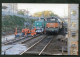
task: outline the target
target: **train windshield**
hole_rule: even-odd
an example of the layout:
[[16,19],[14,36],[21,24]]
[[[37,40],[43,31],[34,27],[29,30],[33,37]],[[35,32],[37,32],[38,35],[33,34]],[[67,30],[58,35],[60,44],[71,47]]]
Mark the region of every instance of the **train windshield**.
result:
[[50,21],[55,21],[55,19],[50,19]]
[[47,19],[47,22],[56,22],[58,20],[54,18],[53,19],[51,18],[52,19]]

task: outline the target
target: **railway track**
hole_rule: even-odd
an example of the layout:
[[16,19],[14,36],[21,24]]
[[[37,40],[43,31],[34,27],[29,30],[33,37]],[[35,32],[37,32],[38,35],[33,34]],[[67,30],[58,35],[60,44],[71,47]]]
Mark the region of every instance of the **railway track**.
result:
[[64,46],[67,46],[65,42],[61,41],[60,42],[57,38],[57,36],[48,36],[44,38],[39,41],[33,45],[28,49],[20,54],[21,55],[62,55],[64,51],[68,50],[64,48],[66,47]]
[[13,44],[22,43],[26,41],[30,40],[36,37],[40,36],[41,35],[37,35],[33,37],[25,37],[27,38],[23,37],[20,37],[15,39],[8,42],[2,43],[2,45],[8,45]]
[[6,52],[6,50],[12,49],[10,48],[14,47],[12,46],[8,48],[3,51],[0,52],[4,52],[4,56]]
[[29,48],[25,51],[20,54],[21,55],[25,55],[29,53],[32,54],[33,53],[38,55],[42,55],[41,54],[49,44],[51,41],[53,37],[54,36],[47,36],[43,38],[34,44]]
[[48,48],[47,46],[44,51],[43,51],[41,55],[63,55],[64,51],[68,52],[66,51],[68,50],[64,48],[68,46],[67,45],[65,42],[61,41],[58,40],[56,35],[55,39],[53,38],[49,45],[48,44]]
[[[28,42],[31,42],[32,40],[35,40],[38,41],[38,38],[41,39],[41,37],[43,37],[44,35],[41,36],[41,35],[37,35],[38,36],[32,37],[26,40],[25,38],[24,40],[18,42],[18,43],[20,43],[25,45],[27,43],[29,44]],[[10,49],[9,49],[14,48],[15,45],[13,45],[11,47],[9,47],[4,50],[2,52],[4,52],[4,54],[7,54],[5,52]],[[17,42],[14,43],[13,44],[17,44]],[[37,40],[36,40],[37,39]],[[24,43],[25,43],[25,44]],[[31,45],[31,44],[30,44]],[[5,46],[5,45],[4,46]],[[7,45],[6,45],[7,46]],[[28,47],[27,48],[28,48]]]
[[[19,55],[57,55],[57,54],[62,55],[65,50],[64,47],[66,44],[64,41],[60,41],[60,40],[58,40],[59,38],[57,36],[51,36],[49,35],[49,36],[46,36],[46,35],[41,35],[41,36],[37,35],[36,37],[33,37],[33,38],[26,38],[21,40],[21,41],[18,41],[11,44],[17,44],[18,43],[24,44],[27,47],[27,49],[23,51],[20,52]],[[10,47],[9,48],[7,48],[7,50],[12,48],[12,47],[11,48]],[[6,50],[2,52],[5,52]],[[39,37],[38,36],[39,36]]]

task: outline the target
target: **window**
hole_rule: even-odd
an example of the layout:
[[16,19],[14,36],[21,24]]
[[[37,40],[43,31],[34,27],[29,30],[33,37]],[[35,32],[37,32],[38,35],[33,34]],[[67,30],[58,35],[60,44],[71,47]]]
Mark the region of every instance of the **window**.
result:
[[47,21],[55,21],[55,19],[47,19]]
[[59,19],[58,20],[59,22],[63,22]]
[[50,19],[50,21],[55,21],[55,19]]

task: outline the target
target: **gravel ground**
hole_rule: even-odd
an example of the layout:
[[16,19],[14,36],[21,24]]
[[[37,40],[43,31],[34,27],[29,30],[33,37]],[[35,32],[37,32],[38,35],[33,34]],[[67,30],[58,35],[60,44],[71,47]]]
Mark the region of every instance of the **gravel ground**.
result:
[[[43,52],[42,54],[49,54],[49,55],[62,55],[62,51],[61,50],[62,50],[62,47],[64,47],[67,46],[66,42],[59,41],[58,38],[60,38],[59,36],[57,36],[54,38],[53,39],[48,46]],[[61,37],[62,37],[62,36]]]
[[[45,37],[45,35],[43,35],[38,37],[37,37],[33,39],[32,39],[24,44],[17,44],[11,45],[13,44],[9,45],[6,45],[2,46],[1,50],[1,54],[4,55],[4,50],[6,52],[5,55],[18,55],[22,52],[26,50],[36,42],[42,38],[43,37]],[[32,42],[31,43],[31,41],[32,41]],[[13,48],[10,48],[11,47]],[[8,49],[9,48],[11,49]],[[6,50],[7,49],[9,50]]]
[[[57,35],[51,35],[56,37],[50,37],[50,35],[48,36],[47,34],[48,37],[52,38],[51,42],[50,43],[45,49],[42,53],[42,55],[62,55],[62,50],[61,52],[62,48],[62,47],[67,47],[67,45],[65,41],[58,40],[61,39],[65,38],[65,36],[63,32],[62,31]],[[23,51],[24,51],[30,47],[37,42],[43,38],[47,37],[45,36],[47,35],[42,35],[38,37],[37,37],[26,42],[21,45],[22,44],[18,45],[20,44],[13,45],[15,46],[13,48],[6,51],[6,54],[18,54]],[[28,52],[26,53],[31,55],[31,53],[35,54],[40,53],[37,51],[41,51],[41,49],[51,40],[47,39],[49,40],[44,39],[46,40],[43,39],[42,42],[41,42],[36,46],[28,51]],[[11,46],[14,46],[12,45],[8,46],[2,46],[2,51],[3,51],[7,48]],[[10,39],[7,40],[10,40],[14,38],[10,38],[14,36],[15,35],[11,35],[10,37],[9,36],[6,36]],[[67,52],[64,52],[63,55],[67,54]],[[4,37],[1,39],[6,39]],[[5,40],[2,40],[3,43]],[[34,51],[31,50],[36,50]],[[47,42],[47,43],[46,44],[46,42]],[[66,49],[67,48],[65,48],[65,49]],[[13,52],[14,51],[16,52]],[[3,53],[2,52],[2,54],[3,54]]]
[[27,41],[26,43],[23,43],[28,47],[30,47],[31,46],[44,37],[46,37],[46,35],[42,35],[40,36],[35,38],[30,40],[31,41]]
[[[65,36],[66,34],[62,31],[61,30],[58,34],[54,34],[52,35],[56,37],[53,37],[53,38],[50,43],[44,50],[41,54],[41,55],[67,55],[67,52],[65,52],[62,54],[62,48],[64,48],[64,50],[67,50],[67,41],[63,41],[60,39],[65,39],[66,37]],[[38,55],[40,53],[38,52],[42,47],[43,45],[47,45],[45,43],[41,43],[36,46],[32,48],[27,52],[26,53],[25,55]],[[49,34],[49,36],[50,36],[50,35]],[[34,42],[34,41],[33,40],[33,42]],[[37,46],[38,46],[38,47],[37,48]]]
[[49,43],[50,39],[51,41],[53,36],[49,36],[45,38],[37,44],[27,51],[26,53],[30,53],[39,54],[43,49],[48,43]]
[[[8,55],[19,55],[21,51],[22,53],[24,51],[28,48],[23,44],[18,44],[14,45],[8,45],[2,46],[1,50],[2,48],[1,53],[1,55],[5,55],[3,54]],[[11,48],[10,49],[10,47],[11,47]],[[9,49],[8,50],[8,48],[9,48]],[[7,50],[6,51],[6,49],[7,49]],[[5,53],[4,54],[4,52],[5,52]]]
[[[15,39],[15,35],[13,33],[12,35],[8,35],[4,36],[1,37],[1,41],[2,43],[5,42],[9,41]],[[21,35],[21,33],[18,33],[18,35]],[[6,40],[7,40],[8,41],[6,41]]]

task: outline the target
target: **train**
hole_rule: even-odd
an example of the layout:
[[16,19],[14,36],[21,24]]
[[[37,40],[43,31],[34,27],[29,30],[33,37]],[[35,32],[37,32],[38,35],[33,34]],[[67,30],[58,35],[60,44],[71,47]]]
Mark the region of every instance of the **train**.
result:
[[36,33],[41,33],[41,35],[44,31],[44,25],[45,27],[44,22],[43,20],[37,20],[39,21],[35,21],[33,25],[33,29],[35,26],[36,30]]
[[63,27],[63,23],[61,19],[56,17],[48,17],[50,18],[46,18],[46,26],[45,27],[46,33],[53,32],[58,33]]
[[47,35],[49,32],[54,33],[54,32],[57,33],[63,28],[63,22],[60,18],[54,17],[47,17],[49,18],[45,18],[45,21],[43,17],[43,20],[39,20],[34,22],[33,27],[37,28],[36,29],[36,33],[44,33],[44,31]]

